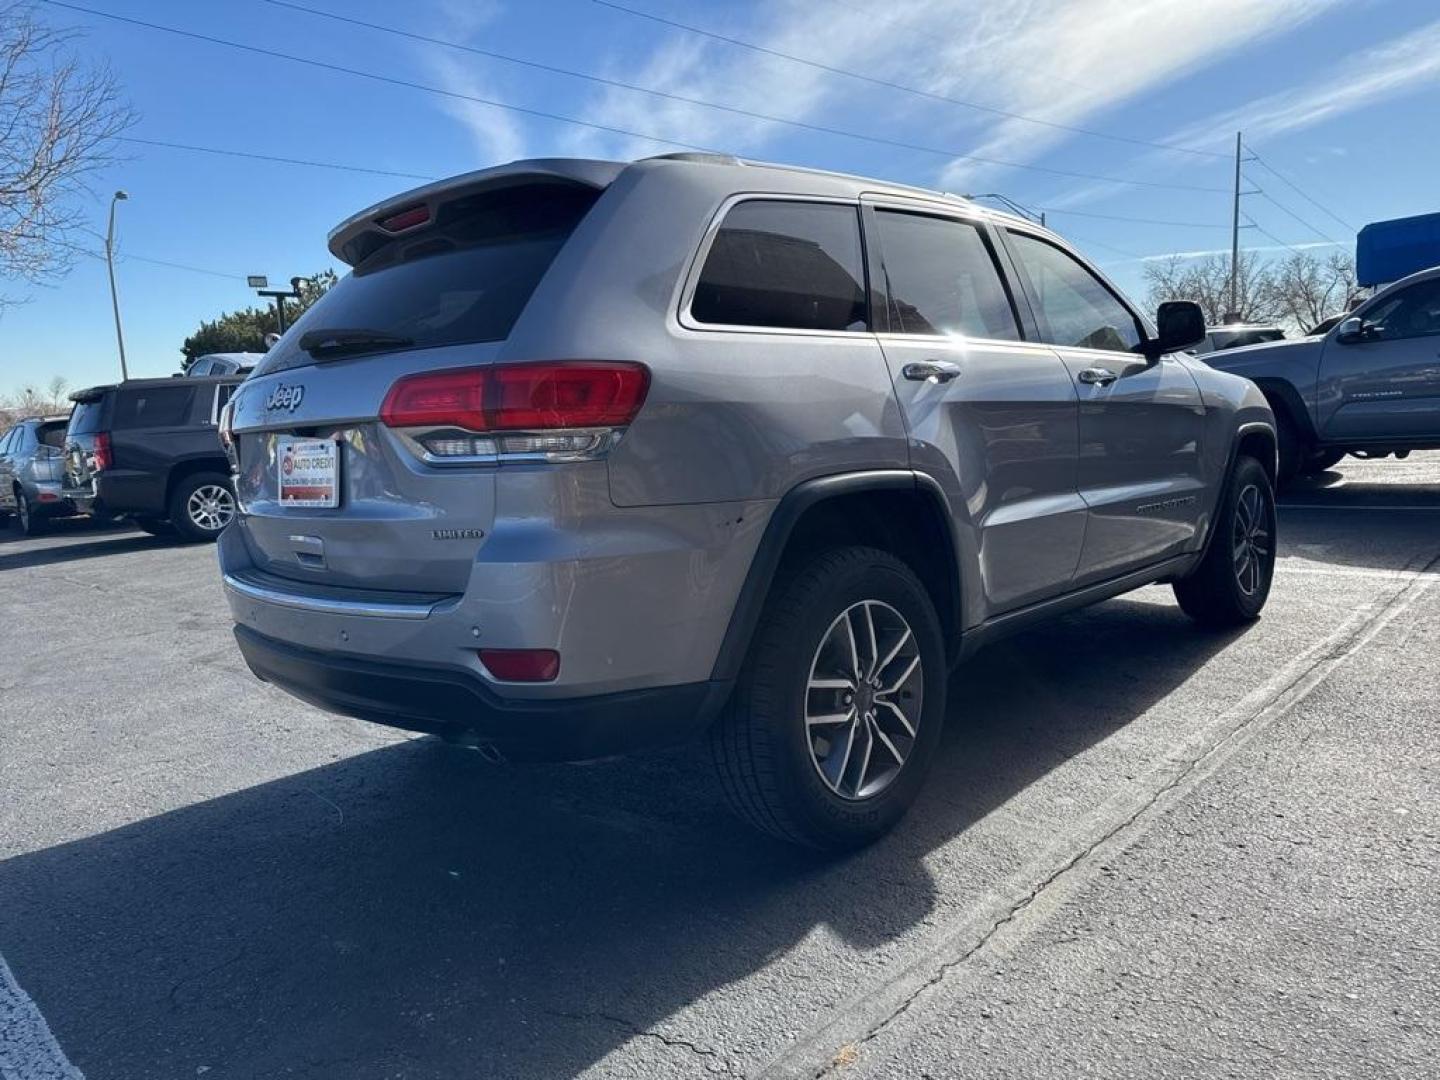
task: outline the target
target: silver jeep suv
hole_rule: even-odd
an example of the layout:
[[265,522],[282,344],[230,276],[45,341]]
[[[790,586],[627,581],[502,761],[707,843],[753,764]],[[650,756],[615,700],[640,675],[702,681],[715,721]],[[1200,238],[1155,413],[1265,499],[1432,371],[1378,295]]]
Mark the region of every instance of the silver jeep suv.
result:
[[1253,620],[1268,596],[1275,550],[1273,414],[1254,385],[1181,354],[1206,332],[1197,306],[1169,303],[1153,326],[1061,239],[1031,224],[949,196],[870,180],[704,155],[675,155],[627,164],[580,160],[523,161],[419,188],[354,215],[330,234],[330,250],[355,269],[298,321],[238,391],[222,422],[241,510],[218,550],[241,651],[257,676],[330,711],[438,734],[509,759],[585,759],[706,733],[725,787],[742,816],[782,838],[827,848],[860,845],[891,827],[914,798],[939,741],[950,668],[980,644],[1035,621],[1157,581],[1172,582],[1182,607],[1207,625]]

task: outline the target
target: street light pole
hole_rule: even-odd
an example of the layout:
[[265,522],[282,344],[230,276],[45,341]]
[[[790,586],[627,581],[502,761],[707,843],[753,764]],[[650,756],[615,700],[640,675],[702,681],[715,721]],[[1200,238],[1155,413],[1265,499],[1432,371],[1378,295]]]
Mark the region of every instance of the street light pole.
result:
[[122,380],[128,380],[128,373],[113,263],[116,202],[128,199],[127,191],[117,190],[112,197],[109,210],[109,220],[106,238],[106,258],[120,361]]

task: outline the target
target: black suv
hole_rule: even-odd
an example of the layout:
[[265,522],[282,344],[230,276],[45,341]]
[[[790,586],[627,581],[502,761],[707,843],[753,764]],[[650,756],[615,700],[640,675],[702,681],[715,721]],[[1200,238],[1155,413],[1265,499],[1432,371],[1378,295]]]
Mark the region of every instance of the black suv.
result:
[[158,535],[172,530],[187,540],[213,540],[235,515],[235,501],[229,466],[218,435],[218,416],[241,379],[237,377],[141,379],[83,390],[70,395],[75,404],[65,439],[65,496],[81,510],[130,518],[145,531]]

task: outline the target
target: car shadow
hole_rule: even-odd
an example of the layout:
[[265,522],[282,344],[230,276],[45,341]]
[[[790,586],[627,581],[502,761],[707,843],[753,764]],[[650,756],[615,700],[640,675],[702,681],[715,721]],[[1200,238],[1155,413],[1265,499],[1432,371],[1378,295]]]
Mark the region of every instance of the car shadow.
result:
[[[15,533],[0,540],[0,571],[60,564],[132,552],[182,546],[182,542],[175,537],[155,537],[128,526],[81,529],[61,531],[51,524],[52,531],[36,537],[28,537]],[[21,547],[17,544],[22,540],[28,542],[29,546]]]
[[[913,814],[890,837],[861,853],[835,860],[809,855],[753,835],[728,816],[697,747],[584,766],[499,767],[427,739],[404,742],[0,863],[0,947],[77,1066],[94,1077],[260,1076],[569,1078],[708,994],[723,994],[819,932],[837,935],[862,959],[958,900],[941,894],[925,858],[1038,780],[1140,716],[1236,638],[1200,632],[1173,607],[1122,598],[988,648],[956,672],[952,712],[933,775]],[[729,1050],[718,1033],[690,1064],[698,1075]],[[742,1010],[771,1008],[749,982]],[[668,1033],[654,1053],[689,1053]],[[821,991],[813,1007],[835,1004]]]
[[1335,470],[1293,481],[1280,498],[1280,554],[1283,562],[1288,556],[1345,567],[1384,570],[1419,569],[1437,552],[1436,529],[1440,522],[1440,484],[1425,484],[1398,479],[1357,479]]

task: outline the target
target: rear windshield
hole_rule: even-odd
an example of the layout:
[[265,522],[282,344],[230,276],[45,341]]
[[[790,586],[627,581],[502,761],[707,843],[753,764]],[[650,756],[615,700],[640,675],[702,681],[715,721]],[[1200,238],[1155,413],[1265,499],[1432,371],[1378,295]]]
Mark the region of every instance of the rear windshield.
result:
[[299,337],[311,329],[365,329],[412,340],[415,348],[505,340],[545,272],[599,194],[592,189],[551,184],[509,189],[442,206],[439,224],[411,240],[389,244],[366,259],[314,304],[256,368],[256,376],[315,363],[314,359],[298,348]]
[[67,421],[55,421],[40,424],[36,433],[41,444],[58,448],[63,448],[67,425]]
[[93,399],[77,402],[72,410],[67,433],[75,435],[89,435],[104,430],[103,419],[104,406],[108,395]]

